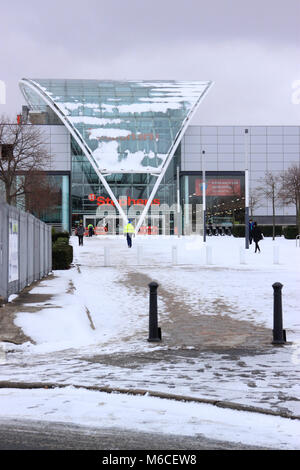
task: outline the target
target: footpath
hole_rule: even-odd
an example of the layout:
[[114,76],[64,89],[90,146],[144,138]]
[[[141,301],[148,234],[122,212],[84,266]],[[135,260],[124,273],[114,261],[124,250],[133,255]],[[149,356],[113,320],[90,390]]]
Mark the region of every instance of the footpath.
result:
[[[259,259],[260,265],[252,266],[250,257],[247,266],[234,265],[227,267],[217,264],[217,247],[215,251],[215,264],[208,266],[196,259],[200,252],[185,249],[177,265],[172,264],[170,243],[166,240],[150,246],[145,241],[141,242],[143,255],[137,253],[137,245],[128,250],[123,240],[112,238],[84,239],[84,247],[78,247],[74,236],[74,265],[69,271],[55,271],[42,281],[28,288],[0,309],[0,389],[66,389],[71,386],[76,389],[136,396],[157,397],[183,403],[201,403],[231,410],[252,412],[258,416],[274,416],[300,421],[300,402],[298,342],[299,330],[292,314],[297,297],[291,279],[298,283],[296,273],[283,263],[276,269]],[[272,310],[272,301],[263,289],[253,297],[250,308],[246,293],[254,279],[263,286],[279,280],[284,284],[288,297],[286,304],[287,342],[284,346],[276,347],[272,345],[272,326],[265,319],[266,309]],[[162,331],[162,342],[148,343],[149,284],[152,280],[159,282],[158,295],[159,325]]]

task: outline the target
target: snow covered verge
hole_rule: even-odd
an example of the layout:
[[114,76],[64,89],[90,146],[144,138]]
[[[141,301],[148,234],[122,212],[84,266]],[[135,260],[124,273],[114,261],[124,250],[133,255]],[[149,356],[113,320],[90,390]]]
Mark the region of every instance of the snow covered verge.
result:
[[[142,389],[223,400],[300,414],[300,388],[299,383],[300,361],[300,317],[299,313],[300,249],[293,240],[277,238],[275,242],[267,238],[261,242],[261,254],[255,254],[253,246],[245,253],[244,240],[231,237],[209,237],[205,246],[199,237],[137,237],[133,242],[133,249],[128,249],[124,237],[100,237],[84,238],[84,247],[79,247],[76,237],[71,238],[74,249],[74,267],[67,271],[55,271],[53,278],[46,279],[31,291],[32,294],[51,294],[51,299],[45,303],[33,301],[32,306],[39,308],[35,311],[19,311],[15,322],[36,344],[27,343],[20,346],[2,345],[2,351],[15,350],[0,357],[0,381],[33,381],[63,383],[71,386],[62,390],[32,390],[0,389],[0,417],[49,420],[74,423],[86,426],[113,427],[187,435],[203,434],[209,438],[282,449],[300,449],[299,421],[261,414],[219,409],[210,405],[195,403],[181,403],[156,398],[102,393],[73,388],[72,385],[93,385]],[[242,321],[272,329],[273,315],[273,282],[283,283],[283,318],[289,344],[280,349],[272,346],[265,353],[246,355],[235,358],[209,351],[200,352],[200,357],[192,359],[179,353],[176,362],[166,359],[134,365],[113,362],[113,357],[123,357],[133,361],[138,355],[151,356],[154,352],[168,350],[163,343],[155,345],[148,343],[148,288],[146,278],[159,282],[159,319],[168,319],[169,306],[165,300],[160,298],[160,289],[180,296],[192,315],[216,315],[216,299],[228,308],[217,314]],[[131,285],[132,273],[139,282],[140,286]],[[95,356],[102,357],[93,362]],[[171,320],[176,323],[176,316]]]
[[[139,344],[129,339],[139,332],[147,334],[148,299],[127,288],[124,284],[129,271],[145,274],[171,292],[181,292],[185,303],[195,310],[200,299],[205,308],[200,314],[214,314],[213,302],[218,299],[231,306],[234,318],[273,328],[273,282],[282,282],[284,328],[288,330],[287,339],[300,348],[299,282],[300,278],[300,248],[295,246],[295,241],[278,237],[274,243],[270,238],[261,242],[262,253],[256,254],[252,245],[247,252],[243,248],[244,240],[231,237],[209,237],[205,247],[200,237],[184,237],[180,239],[173,237],[137,237],[132,250],[128,249],[123,238],[98,236],[91,239],[86,239],[83,247],[77,247],[77,239],[73,236],[75,267],[68,271],[55,271],[54,279],[44,281],[30,292],[34,294],[45,293],[53,295],[51,303],[37,313],[19,312],[16,322],[37,345],[25,345],[36,352],[47,352],[93,345],[101,346],[103,351],[139,348],[148,348],[147,343]],[[177,252],[177,265],[172,264],[172,249],[175,245]],[[104,266],[104,249],[108,250],[109,267]],[[162,301],[160,308],[162,315],[165,309]]]
[[232,442],[275,449],[299,449],[300,424],[299,420],[294,420],[260,414],[218,408],[207,404],[177,402],[170,400],[163,400],[153,397],[144,397],[116,394],[108,394],[69,387],[65,389],[43,390],[16,390],[8,389],[0,390],[1,407],[0,412],[0,423],[2,418],[40,420],[69,423],[86,426],[105,428],[115,427],[130,430],[188,436],[204,436],[209,439]]

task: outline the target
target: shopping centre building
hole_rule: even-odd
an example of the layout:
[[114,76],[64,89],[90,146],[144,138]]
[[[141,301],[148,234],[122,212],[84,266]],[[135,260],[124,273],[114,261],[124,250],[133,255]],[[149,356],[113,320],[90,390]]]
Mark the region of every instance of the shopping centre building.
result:
[[[65,230],[70,230],[82,219],[86,225],[91,222],[99,226],[100,233],[106,220],[114,220],[116,231],[130,217],[142,232],[151,227],[153,233],[164,233],[166,215],[169,221],[171,233],[177,233],[178,221],[182,221],[184,234],[199,231],[198,217],[203,203],[203,180],[205,175],[207,221],[219,226],[227,227],[236,222],[243,223],[245,204],[245,168],[249,169],[249,197],[250,213],[259,223],[272,224],[271,202],[265,199],[256,200],[256,188],[261,185],[266,171],[278,174],[293,164],[300,164],[300,126],[217,126],[193,125],[193,118],[196,112],[201,112],[201,102],[211,87],[211,82],[189,81],[132,81],[21,79],[20,87],[26,101],[21,117],[22,121],[37,125],[42,131],[45,143],[52,155],[51,165],[44,169],[56,186],[60,196],[60,203],[56,210],[46,211],[43,217],[45,221]],[[295,224],[295,209],[291,207],[279,207],[277,211],[277,224]]]

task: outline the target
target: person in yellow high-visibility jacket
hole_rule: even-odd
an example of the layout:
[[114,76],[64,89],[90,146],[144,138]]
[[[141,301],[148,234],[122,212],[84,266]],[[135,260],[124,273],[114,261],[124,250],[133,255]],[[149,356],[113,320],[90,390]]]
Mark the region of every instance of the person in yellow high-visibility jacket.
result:
[[90,225],[89,223],[88,228],[89,237],[93,237],[92,236],[94,233],[94,227],[91,223]]
[[125,225],[124,230],[124,235],[126,235],[127,239],[127,244],[130,249],[132,246],[132,237],[134,236],[135,232],[134,226],[132,224],[130,219],[128,222],[129,223]]

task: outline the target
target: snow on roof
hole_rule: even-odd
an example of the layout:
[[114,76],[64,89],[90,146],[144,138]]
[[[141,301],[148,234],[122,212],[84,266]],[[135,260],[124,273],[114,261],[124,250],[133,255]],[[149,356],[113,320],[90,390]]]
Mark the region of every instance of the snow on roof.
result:
[[[103,169],[117,171],[147,171],[161,170],[168,156],[174,147],[176,139],[186,125],[189,118],[210,86],[212,82],[192,81],[133,81],[83,80],[37,80],[29,80],[23,79],[21,83],[21,88],[29,104],[33,106],[40,102],[42,97],[53,106],[54,111],[58,110],[83,141],[85,149],[89,149],[90,156],[100,171]],[[37,90],[36,98],[32,90]],[[26,91],[30,86],[30,93]]]

